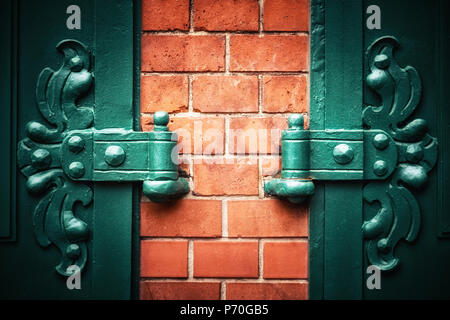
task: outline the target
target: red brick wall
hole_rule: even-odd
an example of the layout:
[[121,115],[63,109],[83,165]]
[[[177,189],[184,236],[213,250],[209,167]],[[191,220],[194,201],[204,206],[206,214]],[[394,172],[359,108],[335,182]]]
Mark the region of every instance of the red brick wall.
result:
[[143,198],[141,209],[141,299],[306,299],[308,295],[308,208],[267,197],[263,190],[264,180],[280,172],[280,131],[286,127],[286,118],[291,113],[308,113],[309,28],[309,0],[143,0],[142,17],[142,61],[141,92],[142,130],[152,129],[152,113],[158,110],[167,110],[171,115],[170,128],[180,134],[182,167],[189,176],[191,191],[185,198],[169,204],[154,204]]

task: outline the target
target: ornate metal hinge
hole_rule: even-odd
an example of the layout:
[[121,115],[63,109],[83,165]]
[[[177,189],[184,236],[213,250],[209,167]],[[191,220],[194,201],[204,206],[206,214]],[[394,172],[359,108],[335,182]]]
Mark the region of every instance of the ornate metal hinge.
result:
[[94,80],[91,69],[92,55],[82,43],[74,40],[64,40],[57,45],[57,50],[64,55],[63,63],[58,72],[46,67],[40,74],[37,82],[36,95],[39,111],[51,127],[33,121],[26,125],[26,138],[18,143],[18,164],[22,172],[27,178],[26,186],[29,192],[42,196],[33,213],[34,233],[39,244],[43,247],[54,245],[61,251],[62,259],[56,270],[67,277],[70,273],[67,268],[72,265],[77,265],[80,269],[84,268],[87,257],[87,242],[89,238],[89,226],[74,214],[74,205],[78,202],[85,206],[89,206],[93,199],[92,187],[82,182],[97,181],[143,181],[143,193],[153,201],[166,201],[179,197],[189,191],[187,179],[179,177],[176,161],[178,155],[176,134],[169,131],[167,127],[169,118],[166,112],[157,112],[154,116],[154,132],[136,132],[119,129],[95,130],[94,125],[94,107],[77,106],[78,100],[89,92]]
[[396,144],[390,135],[382,130],[303,130],[304,123],[303,116],[296,114],[288,117],[288,129],[282,132],[282,165],[281,178],[269,180],[265,184],[266,193],[286,198],[293,203],[299,203],[303,201],[314,193],[314,180],[386,180],[396,168],[398,158]]
[[265,193],[287,198],[290,202],[298,203],[303,201],[314,193],[314,180],[363,180],[368,182],[363,191],[364,200],[370,204],[378,203],[380,208],[375,216],[363,224],[362,230],[369,262],[383,270],[393,270],[398,264],[398,259],[393,255],[395,247],[402,238],[411,243],[416,238],[420,229],[420,210],[418,202],[410,189],[421,189],[428,179],[428,172],[435,166],[437,159],[437,140],[429,134],[425,119],[409,119],[421,100],[421,81],[416,69],[410,66],[403,68],[399,66],[392,52],[400,45],[395,37],[382,37],[372,43],[368,48],[366,53],[371,71],[366,80],[367,85],[381,97],[381,106],[366,106],[362,113],[362,119],[367,129],[361,130],[332,130],[316,131],[303,129],[303,117],[299,115],[289,116],[289,128],[282,133],[282,165],[281,178],[268,181],[265,185]]

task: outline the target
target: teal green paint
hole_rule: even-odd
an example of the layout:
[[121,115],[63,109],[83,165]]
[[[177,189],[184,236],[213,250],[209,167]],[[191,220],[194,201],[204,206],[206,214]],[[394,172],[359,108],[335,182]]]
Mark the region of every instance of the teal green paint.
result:
[[[449,211],[443,200],[448,198],[447,184],[448,178],[448,130],[449,123],[448,78],[448,44],[449,35],[448,28],[448,18],[450,14],[448,1],[399,1],[365,1],[364,5],[374,4],[379,6],[383,14],[381,30],[365,31],[364,48],[367,48],[378,39],[385,36],[395,37],[399,44],[393,55],[394,61],[401,69],[396,69],[395,78],[402,75],[407,71],[409,81],[399,81],[395,88],[399,101],[397,108],[402,108],[402,100],[412,88],[422,88],[420,98],[405,111],[414,111],[405,122],[400,124],[400,128],[416,128],[416,135],[410,130],[393,138],[398,143],[406,138],[410,141],[402,141],[398,160],[404,163],[398,170],[397,177],[403,180],[405,171],[412,173],[407,179],[408,183],[403,182],[400,189],[394,180],[390,182],[393,186],[386,196],[390,201],[385,205],[386,200],[379,197],[380,202],[364,202],[364,221],[380,221],[378,232],[383,232],[386,225],[379,213],[380,206],[392,211],[392,215],[398,220],[398,228],[390,230],[395,239],[402,238],[397,243],[391,242],[393,250],[386,250],[385,257],[369,247],[365,251],[364,268],[381,257],[383,266],[387,267],[396,265],[393,269],[382,273],[382,290],[368,290],[364,287],[364,299],[449,299],[450,277],[448,273],[450,266],[449,240],[439,234],[442,219]],[[387,96],[368,84],[364,93],[364,106],[378,106],[381,102],[391,107]],[[375,59],[370,54],[365,56],[364,69],[366,79],[375,69],[370,65]],[[434,163],[436,147],[434,141],[430,136],[436,137],[439,143],[437,164],[435,168],[429,171],[428,167]],[[421,140],[430,142],[430,148],[418,153]],[[390,241],[391,237],[385,237],[386,241],[379,244],[381,248]],[[422,157],[427,158],[425,169],[422,161],[416,162]],[[420,186],[426,179],[427,183],[417,190],[412,185]],[[367,185],[366,188],[382,188],[385,186],[373,186]],[[415,21],[407,25],[403,21]],[[392,73],[392,69],[385,69],[387,73]],[[365,240],[367,246],[373,240]],[[395,191],[396,197],[392,201],[392,196]],[[417,71],[419,78],[413,76]],[[369,197],[373,190],[368,190]],[[392,257],[386,258],[390,252]]]
[[450,187],[448,181],[450,174],[449,162],[450,148],[450,131],[449,127],[450,119],[450,94],[448,88],[448,83],[447,79],[450,72],[450,62],[448,58],[450,51],[450,25],[448,17],[450,13],[450,5],[448,1],[442,0],[436,7],[436,11],[438,18],[436,20],[439,36],[437,56],[436,73],[439,79],[439,91],[437,95],[438,99],[438,105],[441,106],[439,113],[440,124],[438,126],[438,132],[437,134],[440,139],[440,160],[438,163],[438,172],[440,172],[438,179],[438,185],[442,188],[437,200],[438,204],[437,234],[443,238],[450,238],[450,199],[448,196],[450,193]]
[[[310,230],[310,299],[339,299],[444,298],[448,296],[449,277],[447,272],[450,262],[445,236],[442,232],[446,227],[445,181],[447,180],[442,159],[438,163],[438,171],[432,170],[436,158],[435,141],[430,135],[437,133],[438,140],[448,141],[448,98],[448,82],[445,76],[448,65],[448,18],[448,4],[443,1],[428,2],[418,1],[379,1],[373,2],[312,1],[311,34],[311,105],[310,134],[315,130],[338,129],[362,129],[363,109],[371,110],[370,106],[389,105],[389,84],[382,85],[384,71],[396,82],[396,102],[401,111],[403,101],[409,100],[409,106],[400,114],[393,108],[381,118],[382,112],[368,116],[370,111],[365,111],[364,122],[373,121],[364,131],[364,180],[385,180],[378,182],[365,182],[364,194],[362,182],[315,181],[315,194],[311,197]],[[386,50],[372,55],[364,56],[363,51],[379,38],[388,35],[396,36],[402,48],[396,52],[395,58],[399,66],[388,70],[392,58]],[[379,5],[382,13],[382,30],[366,30],[365,25],[365,8],[371,4]],[[368,290],[364,284],[368,276],[365,271],[368,264],[375,264],[387,271],[382,271],[382,290]],[[407,64],[417,69],[422,79],[423,94],[419,100],[420,88],[413,69]],[[315,179],[327,179],[328,172]],[[315,155],[310,151],[310,164]],[[371,73],[367,83],[363,80]],[[426,133],[425,120],[430,133]],[[416,21],[413,25],[404,21]],[[368,153],[369,144],[373,151]],[[420,99],[419,107],[414,107]],[[383,129],[377,132],[374,128]]]
[[[364,190],[364,199],[370,203],[377,201],[381,204],[380,210],[370,221],[366,221],[363,226],[363,232],[366,239],[366,250],[370,263],[383,270],[391,270],[397,267],[399,260],[394,254],[394,250],[401,239],[411,242],[415,240],[420,229],[421,216],[419,204],[409,189],[421,189],[428,180],[428,173],[435,165],[437,158],[437,140],[428,133],[427,124],[424,119],[416,118],[411,118],[419,103],[422,92],[421,80],[416,69],[410,66],[403,68],[398,65],[393,53],[400,45],[397,39],[390,37],[382,37],[374,41],[369,47],[366,52],[371,71],[366,78],[366,82],[371,89],[377,92],[381,99],[381,106],[367,106],[363,112],[363,121],[368,127],[388,130],[398,148],[399,159],[400,163],[388,185],[368,184]],[[385,161],[377,160],[374,167],[375,173],[381,175],[387,170]]]
[[[3,154],[1,162],[2,171],[0,174],[0,181],[2,181],[0,188],[1,201],[0,216],[0,242],[10,238],[12,234],[13,223],[12,198],[11,185],[13,173],[12,168],[13,151],[12,144],[14,143],[12,133],[12,114],[15,109],[13,105],[13,73],[12,54],[12,50],[3,50],[0,54],[0,68],[2,72],[0,76],[0,105],[2,109],[2,116],[0,120],[0,134],[2,138],[2,148]],[[6,1],[3,6],[0,15],[0,28],[2,32],[0,35],[0,42],[8,49],[13,47],[13,38],[15,35],[13,32],[13,6],[12,1]]]
[[[65,25],[67,4],[62,1],[23,1],[13,1],[17,18],[14,22],[13,29],[18,31],[14,33],[13,48],[4,46],[2,51],[13,50],[13,56],[12,67],[17,66],[12,76],[13,94],[13,102],[18,116],[12,118],[14,135],[17,131],[17,141],[26,138],[26,124],[31,121],[47,123],[45,118],[39,113],[36,97],[36,84],[40,73],[45,67],[58,68],[62,62],[62,57],[54,47],[62,39],[69,39],[75,36],[84,43],[90,45],[92,41],[93,28],[87,23],[82,31],[69,32]],[[42,198],[38,196],[30,195],[26,189],[26,179],[15,165],[11,171],[17,178],[16,186],[12,185],[11,190],[16,190],[15,212],[17,220],[16,226],[17,236],[14,242],[2,242],[0,246],[0,258],[3,263],[0,278],[1,286],[0,297],[12,299],[23,298],[69,299],[81,299],[88,298],[91,293],[91,269],[86,267],[81,280],[83,290],[67,291],[64,278],[54,269],[60,261],[61,254],[57,247],[52,245],[44,250],[36,240],[33,222],[33,212]],[[70,216],[68,209],[66,213],[61,217],[70,228],[70,238],[75,239],[82,228],[78,228]],[[77,204],[76,214],[80,220],[90,224],[92,215],[90,209]],[[93,20],[92,2],[80,0],[78,4],[84,8],[83,13],[88,22]],[[87,96],[79,100],[83,106],[89,106],[92,97]],[[45,160],[39,164],[39,154],[35,154],[34,160],[37,166],[45,165]],[[74,250],[69,249],[67,254],[73,258]]]
[[[13,245],[5,244],[0,247],[0,256],[3,263],[0,296],[7,298],[74,298],[125,299],[137,297],[138,260],[131,255],[139,252],[131,247],[137,242],[131,231],[139,233],[136,224],[132,225],[132,218],[138,214],[138,209],[133,203],[138,197],[133,185],[124,183],[93,184],[94,142],[105,144],[112,135],[96,130],[120,123],[120,132],[110,140],[112,145],[121,143],[121,132],[134,129],[136,98],[133,83],[139,76],[139,67],[134,60],[134,42],[137,38],[133,23],[134,9],[131,2],[79,1],[82,11],[82,31],[68,31],[65,26],[67,4],[62,1],[43,1],[38,3],[24,0],[18,4],[20,17],[19,51],[16,55],[13,48],[6,48],[17,56],[20,64],[18,133],[21,140],[19,151],[19,166],[28,178],[27,183],[21,176],[18,182],[19,241]],[[74,263],[82,268],[82,290],[67,290],[65,283],[66,265]],[[48,68],[41,72],[36,89],[36,81],[41,70],[47,66],[54,68],[62,61],[54,49],[54,45],[64,38],[76,38],[81,41],[64,41],[57,47],[65,57],[61,69],[54,71]],[[123,164],[114,157],[120,157],[117,151],[108,152],[104,151],[103,160],[117,168]],[[92,87],[91,65],[95,66],[96,84],[94,93]],[[58,146],[62,144],[63,154],[72,155],[72,160],[62,157]],[[149,144],[149,133],[144,133],[145,146]],[[61,254],[62,260],[54,272],[51,267],[58,263]],[[94,206],[90,203],[94,189]],[[148,148],[144,147],[145,154],[148,158]],[[39,246],[49,247],[43,251]],[[138,131],[134,136],[143,136]],[[79,178],[85,181],[72,181]]]
[[[359,1],[345,1],[318,0],[312,1],[311,18],[311,57],[310,130],[341,129],[361,129],[362,83],[362,7]],[[326,182],[316,184],[316,195],[312,197],[310,211],[310,299],[358,299],[362,297],[362,265],[356,261],[362,261],[362,235],[360,230],[362,223],[362,188],[360,183]]]
[[[97,0],[95,8],[96,16],[95,54],[96,58],[95,70],[96,80],[95,93],[96,98],[95,113],[95,121],[96,129],[121,128],[128,130],[133,130],[133,74],[134,70],[133,59],[133,8],[132,1],[113,2],[104,0]],[[94,223],[93,227],[96,233],[92,243],[95,259],[93,267],[93,290],[97,299],[129,299],[131,294],[132,193],[132,184],[118,184],[110,183],[105,185],[99,184],[94,185]]]
[[[325,0],[311,0],[311,15],[310,58],[310,130],[322,130],[326,127],[324,123],[325,71]],[[325,189],[323,185],[319,184],[315,187],[315,196],[311,198],[310,202],[309,231],[309,273],[308,277],[309,281],[309,299],[316,300],[323,299],[324,295],[324,225],[325,219],[324,210],[324,195]]]

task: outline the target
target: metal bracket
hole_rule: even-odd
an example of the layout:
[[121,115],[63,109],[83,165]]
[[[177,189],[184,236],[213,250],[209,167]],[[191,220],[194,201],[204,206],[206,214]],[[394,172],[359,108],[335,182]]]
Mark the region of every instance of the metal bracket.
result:
[[397,148],[391,136],[383,130],[304,130],[304,120],[302,115],[296,114],[288,117],[288,129],[282,132],[282,164],[281,179],[272,179],[265,183],[265,193],[285,197],[293,203],[300,203],[313,194],[314,188],[312,180],[383,180],[389,177],[395,169],[398,161]]
[[166,128],[170,117],[164,112],[156,112],[154,116],[154,132],[135,132],[119,129],[95,130],[94,125],[94,108],[76,105],[79,99],[87,94],[92,86],[94,79],[91,69],[92,55],[82,43],[74,40],[64,40],[57,45],[57,50],[64,55],[63,63],[58,72],[46,67],[39,76],[36,89],[37,108],[50,126],[33,121],[26,125],[26,138],[18,143],[18,165],[22,173],[27,179],[26,187],[28,191],[41,197],[33,212],[33,229],[38,242],[43,248],[53,244],[60,250],[62,256],[60,264],[56,268],[57,272],[66,276],[70,275],[68,266],[77,265],[82,271],[87,259],[87,242],[90,236],[89,225],[74,214],[77,201],[86,207],[90,205],[93,199],[92,187],[82,182],[97,181],[113,181],[120,182],[143,181],[143,193],[153,201],[157,202],[171,200],[181,196],[189,191],[189,186],[186,178],[179,178],[176,161],[178,156],[177,135]]
[[178,138],[176,133],[170,132],[167,127],[170,118],[167,113],[159,111],[154,114],[154,132],[139,132],[116,129],[97,130],[93,129],[83,130],[75,130],[68,132],[62,143],[60,150],[61,156],[61,165],[65,174],[75,181],[105,181],[126,182],[143,181],[143,192],[151,201],[158,202],[172,200],[188,192],[189,186],[186,178],[180,178],[178,172],[178,153],[177,144]]

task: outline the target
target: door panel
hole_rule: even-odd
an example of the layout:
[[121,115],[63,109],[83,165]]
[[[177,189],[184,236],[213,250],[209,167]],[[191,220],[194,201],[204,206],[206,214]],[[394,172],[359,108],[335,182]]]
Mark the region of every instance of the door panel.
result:
[[[387,223],[386,237],[396,227],[404,228],[397,245],[395,241],[382,252],[383,242],[372,242],[379,246],[380,251],[368,251],[370,239],[363,231],[363,222],[370,221],[382,207],[379,200],[370,203],[364,199],[369,181],[338,182],[316,181],[316,193],[311,200],[310,235],[310,299],[368,299],[449,298],[450,243],[448,237],[448,179],[448,131],[449,125],[448,72],[448,25],[449,7],[447,1],[412,1],[312,0],[311,34],[311,109],[310,129],[369,128],[367,119],[363,119],[363,109],[373,105],[379,112],[384,101],[379,93],[384,91],[387,96],[392,96],[385,83],[407,75],[410,82],[400,88],[397,81],[393,91],[402,90],[396,97],[395,104],[403,98],[410,102],[422,87],[420,99],[413,113],[393,126],[402,127],[416,119],[426,119],[429,137],[436,137],[439,143],[438,162],[428,174],[426,187],[416,190],[400,180],[399,189],[403,190],[392,197],[389,189],[384,193],[391,198],[389,206],[401,205],[395,208],[392,223]],[[393,59],[402,69],[381,85],[369,86],[366,77],[376,72],[383,75],[383,63],[374,69],[371,52],[366,51],[376,40],[387,36],[396,38],[399,46],[394,48]],[[384,260],[391,251],[399,262],[391,271],[381,271],[381,289],[368,290],[366,281],[370,275],[366,271],[367,267],[376,261],[372,254],[370,262],[368,256],[370,252],[377,252]],[[378,5],[381,10],[381,29],[369,30],[366,26],[366,10],[369,5]],[[421,140],[421,136],[409,141],[395,139],[403,148]],[[417,221],[417,237],[408,236],[411,221]],[[416,199],[420,209],[420,219],[411,220]],[[404,158],[404,151],[399,151],[400,164],[417,163]],[[416,69],[420,77],[419,85],[414,77],[412,68]],[[371,129],[383,129],[372,123]],[[392,43],[396,40],[386,40]]]
[[[437,137],[439,144],[439,164],[430,172],[428,183],[423,190],[413,192],[421,209],[421,223],[419,233],[415,241],[411,243],[400,241],[393,254],[401,261],[396,269],[388,272],[382,272],[381,290],[369,290],[364,286],[364,297],[370,299],[385,299],[402,298],[406,299],[429,298],[450,299],[450,276],[448,272],[450,268],[450,242],[444,238],[448,213],[444,199],[448,199],[447,184],[448,176],[447,172],[448,164],[446,160],[448,151],[448,99],[444,99],[444,87],[449,89],[449,81],[442,76],[448,72],[448,58],[450,54],[445,46],[449,36],[447,22],[450,13],[447,1],[365,1],[364,8],[374,4],[380,7],[382,15],[382,23],[381,30],[364,30],[364,49],[381,36],[395,36],[401,45],[394,53],[397,61],[401,67],[411,66],[417,69],[422,83],[422,98],[411,119],[424,118],[427,122],[430,134]],[[364,92],[364,105],[379,105],[379,99],[367,85]],[[375,207],[365,202],[364,217],[366,221],[373,217]],[[366,55],[364,66],[365,78],[370,72]],[[364,269],[370,264],[366,258]]]
[[[76,101],[77,106],[93,108],[95,116],[94,122],[95,128],[115,127],[133,130],[134,122],[133,79],[135,73],[133,15],[133,1],[80,0],[76,1],[47,0],[43,1],[12,1],[7,2],[13,13],[10,28],[18,31],[9,33],[14,37],[10,42],[11,77],[11,101],[5,102],[17,116],[17,121],[10,123],[17,129],[11,130],[10,160],[15,161],[15,145],[25,137],[27,123],[33,120],[51,127],[38,109],[36,95],[38,77],[43,69],[50,68],[56,71],[62,66],[63,56],[55,47],[63,40],[72,39],[84,44],[91,55],[91,70],[95,83]],[[12,193],[16,192],[16,199],[10,203],[16,206],[14,210],[17,222],[15,228],[12,219],[2,215],[2,221],[9,222],[12,234],[16,230],[15,241],[0,242],[0,259],[2,263],[0,278],[0,297],[9,299],[24,298],[65,299],[105,298],[126,299],[131,297],[132,208],[133,192],[131,184],[112,184],[86,183],[87,187],[94,191],[94,203],[75,204],[73,208],[76,217],[87,224],[89,231],[86,264],[81,274],[81,290],[68,290],[65,278],[54,269],[60,262],[62,254],[55,245],[40,246],[35,237],[36,225],[33,221],[33,212],[44,195],[31,195],[26,188],[27,179],[12,162],[12,172],[18,184],[7,184]],[[81,29],[67,29],[66,22],[68,16],[65,9],[74,4],[81,8]],[[8,234],[2,227],[0,237]],[[12,114],[4,117],[15,119]],[[2,176],[2,181],[10,179]],[[46,141],[49,146],[54,142]]]

